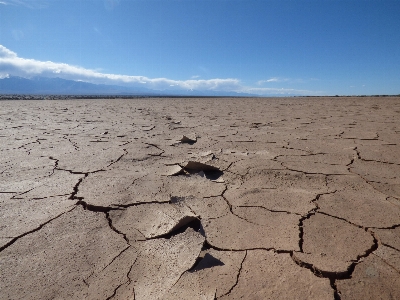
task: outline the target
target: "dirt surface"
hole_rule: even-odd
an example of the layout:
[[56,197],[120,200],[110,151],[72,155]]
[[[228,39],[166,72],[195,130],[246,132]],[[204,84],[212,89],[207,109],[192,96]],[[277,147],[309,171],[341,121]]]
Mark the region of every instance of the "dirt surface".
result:
[[400,299],[400,98],[337,97],[319,98],[188,98],[14,101],[0,101],[0,299],[298,299]]

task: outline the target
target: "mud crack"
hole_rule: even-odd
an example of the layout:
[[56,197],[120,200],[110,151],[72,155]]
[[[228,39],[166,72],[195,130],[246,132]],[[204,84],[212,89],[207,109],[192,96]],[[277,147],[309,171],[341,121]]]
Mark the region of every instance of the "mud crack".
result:
[[13,244],[19,239],[27,235],[35,232],[40,230],[41,229],[46,225],[49,223],[65,214],[70,212],[76,208],[74,206],[73,208],[60,214],[57,216],[47,221],[36,228],[27,232],[24,233],[16,237],[15,237],[10,241],[0,248],[0,252],[2,251]]
[[227,293],[226,293],[220,297],[218,298],[221,298],[230,294],[237,285],[238,284],[242,269],[243,269],[243,264],[247,256],[247,250],[245,250],[245,255],[240,265],[236,279],[235,283],[234,284]]

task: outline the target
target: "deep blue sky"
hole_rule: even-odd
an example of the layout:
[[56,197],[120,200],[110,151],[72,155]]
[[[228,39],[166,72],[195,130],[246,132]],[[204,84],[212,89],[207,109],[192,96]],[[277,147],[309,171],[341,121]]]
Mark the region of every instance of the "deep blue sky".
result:
[[[245,91],[268,95],[280,92],[284,94],[400,94],[400,1],[381,0],[377,1],[361,0],[274,1],[194,0],[171,1],[167,0],[58,0],[46,1],[0,0],[0,45],[16,54],[18,58],[35,60],[39,63],[48,61],[76,66],[102,73],[121,75],[144,76],[153,87],[162,89],[176,84],[182,89],[182,81],[196,89],[212,89]],[[32,74],[31,70],[22,63],[12,68],[4,63],[0,65],[0,73],[12,75]],[[234,83],[227,81],[222,85],[208,81],[209,85],[191,85],[187,80],[211,80],[215,79],[235,79]],[[155,78],[165,78],[171,81],[158,83]],[[70,73],[65,77],[72,78],[76,75]],[[64,71],[56,71],[61,78]],[[23,67],[30,70],[15,70]]]

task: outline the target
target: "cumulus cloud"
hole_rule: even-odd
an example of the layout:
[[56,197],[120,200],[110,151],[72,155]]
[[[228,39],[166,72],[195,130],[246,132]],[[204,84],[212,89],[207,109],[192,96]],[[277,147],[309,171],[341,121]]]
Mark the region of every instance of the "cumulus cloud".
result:
[[10,75],[31,78],[36,76],[51,77],[56,77],[73,80],[77,80],[99,84],[108,84],[121,85],[135,87],[143,87],[159,91],[175,89],[186,90],[212,91],[253,93],[258,95],[279,94],[305,94],[313,95],[319,92],[303,90],[289,89],[268,88],[244,86],[239,79],[231,78],[199,79],[195,76],[188,80],[177,80],[165,78],[151,78],[144,76],[135,76],[114,74],[110,74],[77,66],[49,61],[41,61],[33,59],[20,58],[16,53],[1,45],[0,46],[0,78],[4,78]]
[[17,58],[17,54],[14,52],[1,45],[0,46],[0,59],[5,58],[9,58],[14,59],[12,58]]
[[121,84],[135,86],[141,86],[158,90],[170,89],[172,87],[177,87],[184,90],[201,90],[230,91],[240,89],[240,80],[232,78],[224,79],[218,79],[198,80],[194,79],[186,80],[176,80],[165,78],[149,78],[145,76],[135,76],[112,74],[103,73],[93,70],[67,64],[48,61],[40,61],[32,59],[21,58],[14,52],[1,45],[0,46],[0,76],[8,74],[16,76],[27,77],[27,78],[36,76],[57,77],[74,80],[80,80],[94,83],[117,84]]

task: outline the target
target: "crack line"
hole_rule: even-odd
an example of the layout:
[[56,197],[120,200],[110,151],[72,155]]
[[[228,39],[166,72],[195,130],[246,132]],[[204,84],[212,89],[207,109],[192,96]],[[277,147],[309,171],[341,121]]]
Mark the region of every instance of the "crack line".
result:
[[237,275],[235,284],[231,287],[229,291],[220,297],[219,298],[229,295],[237,285],[238,284],[242,269],[243,269],[243,265],[245,260],[247,256],[247,250],[245,250],[245,255],[240,265],[240,267],[238,271],[238,274]]
[[62,213],[59,215],[49,220],[42,224],[38,227],[34,229],[24,233],[14,238],[9,242],[4,245],[5,246],[0,247],[0,252],[4,250],[8,247],[15,243],[17,240],[31,233],[38,231],[44,227],[46,225],[52,221],[71,211],[75,209],[75,207],[71,209]]

